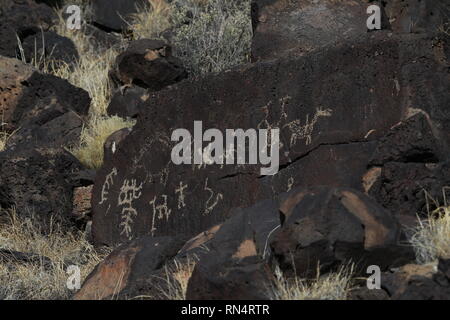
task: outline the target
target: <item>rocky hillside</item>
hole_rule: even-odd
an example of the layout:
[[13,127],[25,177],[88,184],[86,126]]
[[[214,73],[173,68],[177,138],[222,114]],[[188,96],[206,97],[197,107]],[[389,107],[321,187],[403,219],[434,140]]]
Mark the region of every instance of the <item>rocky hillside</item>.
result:
[[[266,299],[289,300],[318,299],[356,300],[377,299],[450,299],[450,129],[450,2],[442,0],[336,1],[288,0],[76,0],[58,1],[10,0],[0,5],[0,299]],[[68,285],[70,270],[79,271],[73,287]],[[379,27],[371,28],[367,20],[379,17]]]

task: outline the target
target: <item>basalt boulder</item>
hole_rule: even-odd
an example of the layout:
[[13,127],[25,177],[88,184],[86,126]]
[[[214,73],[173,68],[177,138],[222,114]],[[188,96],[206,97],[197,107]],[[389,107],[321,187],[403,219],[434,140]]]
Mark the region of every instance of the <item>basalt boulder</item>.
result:
[[[389,36],[386,31],[368,33],[352,43],[326,47],[304,56],[258,63],[200,79],[184,81],[151,95],[142,108],[137,124],[98,173],[93,193],[93,233],[96,244],[112,244],[142,235],[166,236],[186,232],[190,237],[221,223],[230,217],[232,208],[249,207],[259,201],[272,198],[297,186],[329,185],[335,187],[349,187],[364,192],[363,177],[370,168],[369,163],[381,140],[395,125],[413,115],[418,110],[424,113],[431,124],[434,137],[439,137],[441,151],[446,149],[450,140],[447,87],[450,82],[438,43],[445,43],[449,39],[419,35]],[[275,128],[280,130],[279,166],[277,174],[265,176],[261,170],[269,164],[257,164],[220,164],[231,154],[235,155],[234,140],[223,144],[228,150],[212,164],[207,142],[192,149],[203,158],[202,164],[174,164],[171,157],[172,150],[179,141],[171,141],[172,133],[177,129],[185,129],[194,137],[194,121],[202,121],[201,135],[207,129],[218,129],[225,138],[226,129],[266,129],[268,134]]]
[[187,299],[200,300],[235,299],[243,300],[268,299],[270,285],[273,278],[269,262],[270,255],[269,238],[279,226],[278,206],[276,201],[270,200],[265,200],[249,208],[243,209],[236,209],[231,218],[221,225],[214,229],[211,238],[204,241],[197,241],[196,245],[184,252],[180,252],[179,255],[194,255],[198,260],[188,284],[187,293]]
[[0,207],[4,210],[15,208],[17,215],[22,218],[29,217],[38,222],[44,232],[50,232],[52,223],[61,223],[62,227],[73,227],[72,206],[72,197],[73,189],[80,185],[76,178],[76,174],[84,169],[77,159],[65,150],[48,148],[35,149],[30,147],[19,150],[8,150],[0,153]]
[[117,0],[97,0],[93,2],[93,15],[92,19],[93,23],[104,30],[109,32],[113,31],[120,32],[128,27],[127,21],[129,24],[131,20],[131,15],[136,13],[138,9],[137,5],[141,7],[149,3],[144,0],[131,0],[127,1]]
[[182,80],[187,77],[187,73],[182,65],[180,60],[172,55],[172,50],[171,46],[163,41],[159,40],[142,39],[131,42],[128,48],[116,58],[114,69],[110,72],[113,81],[122,85],[130,86],[133,84],[153,91],[157,91]]
[[108,115],[114,116],[115,115],[124,118],[130,117],[131,118],[137,118],[139,111],[139,105],[146,100],[149,96],[148,90],[135,86],[131,87],[133,88],[128,88],[122,91],[117,90],[112,97],[109,105],[107,111]]
[[50,63],[55,67],[66,65],[73,66],[79,57],[78,52],[72,40],[66,37],[61,36],[52,31],[46,31],[48,32],[39,33],[26,37],[22,43],[22,48],[19,53],[23,52],[22,61],[24,58],[27,62],[31,62],[34,58],[36,64],[41,68],[44,67],[44,63]]
[[94,269],[84,282],[81,289],[74,295],[73,299],[78,300],[94,300],[121,299],[155,299],[164,297],[164,292],[168,293],[167,289],[164,285],[167,274],[165,274],[166,269],[164,268],[177,253],[182,246],[184,242],[181,238],[163,237],[152,238],[147,236],[124,244],[116,249],[103,261],[98,265]]
[[450,296],[449,259],[440,259],[438,263],[433,263],[426,265],[421,265],[409,264],[382,274],[381,281],[382,287],[389,293],[391,300],[448,300]]
[[287,54],[296,54],[301,55],[323,46],[334,45],[348,41],[367,33],[366,21],[368,17],[366,10],[369,5],[367,1],[339,1],[327,0],[323,1],[305,0],[288,1],[282,0],[253,0],[253,12],[254,36],[252,44],[252,57],[256,60],[268,60],[280,57]]
[[344,188],[333,188],[321,186],[310,189],[297,188],[284,196],[280,204],[281,226],[279,231],[272,240],[270,244],[275,257],[284,273],[295,273],[299,276],[306,277],[314,276],[318,267],[322,272],[326,272],[344,264],[356,263],[356,273],[365,270],[370,265],[377,265],[383,270],[393,266],[399,266],[414,260],[414,253],[411,247],[402,246],[400,242],[400,227],[393,215],[367,196],[355,190]]
[[68,146],[75,143],[79,138],[84,118],[88,112],[90,104],[89,94],[85,91],[72,85],[67,81],[54,76],[41,73],[13,58],[0,57],[0,110],[4,124],[2,129],[14,133],[8,142],[9,147],[16,148],[21,145],[31,146],[30,144],[50,147],[61,146]]
[[44,4],[38,4],[32,1],[9,0],[2,4],[0,11],[0,55],[10,57],[17,57],[18,39],[22,41],[28,36],[47,31],[53,25],[56,20],[56,15],[53,9]]

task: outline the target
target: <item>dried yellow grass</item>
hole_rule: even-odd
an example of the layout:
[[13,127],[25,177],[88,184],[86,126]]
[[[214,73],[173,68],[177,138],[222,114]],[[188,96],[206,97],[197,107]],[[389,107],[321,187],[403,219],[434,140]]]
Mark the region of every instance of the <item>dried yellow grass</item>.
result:
[[82,131],[80,144],[77,148],[70,150],[86,167],[96,169],[100,168],[103,163],[104,150],[103,146],[107,138],[113,133],[126,127],[130,128],[135,125],[135,120],[126,120],[116,116],[110,117],[93,117],[87,126]]
[[270,296],[275,300],[346,300],[351,289],[351,281],[354,267],[352,266],[344,266],[336,272],[320,276],[318,269],[317,273],[318,275],[316,279],[311,280],[301,279],[296,276],[294,278],[290,279],[285,278],[280,268],[277,266],[274,273],[275,279],[273,286],[270,291]]
[[[425,264],[433,262],[440,258],[446,259],[450,258],[450,206],[446,200],[445,193],[449,188],[444,188],[443,192],[444,196],[444,206],[439,206],[435,201],[436,209],[429,212],[428,218],[425,220],[419,220],[418,226],[411,231],[412,235],[410,239],[416,254],[416,259],[419,264]],[[430,198],[427,194],[427,200]]]
[[148,0],[148,5],[138,8],[138,12],[132,15],[129,23],[130,28],[133,32],[133,38],[137,40],[140,39],[144,39],[161,38],[163,32],[170,28],[172,25],[171,18],[173,11],[173,7],[165,0]]
[[51,225],[49,234],[43,235],[34,218],[19,218],[14,210],[7,212],[7,221],[0,225],[0,248],[22,252],[36,254],[50,258],[51,262],[50,268],[45,268],[39,263],[32,263],[7,265],[0,263],[0,299],[25,300],[44,300],[67,299],[74,293],[67,288],[68,275],[65,268],[67,264],[77,265],[80,269],[82,281],[103,258],[105,254],[99,254],[85,238],[82,232],[71,233],[63,232],[58,225]]

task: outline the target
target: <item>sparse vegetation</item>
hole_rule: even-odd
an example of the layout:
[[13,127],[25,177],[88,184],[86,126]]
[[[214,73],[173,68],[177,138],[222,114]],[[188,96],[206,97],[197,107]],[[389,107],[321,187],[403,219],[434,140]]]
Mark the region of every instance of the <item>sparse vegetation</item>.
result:
[[126,120],[116,116],[110,117],[93,117],[87,126],[82,131],[80,144],[78,148],[71,150],[74,155],[86,166],[90,168],[100,168],[103,162],[103,145],[107,138],[113,133],[126,127],[131,127],[135,124],[135,120]]
[[185,66],[192,76],[218,72],[225,70],[248,61],[251,46],[252,30],[250,14],[250,1],[214,0],[177,0],[169,4],[164,0],[150,0],[150,5],[135,16],[131,24],[136,38],[160,38],[165,30],[171,29],[172,37],[168,40],[174,47],[174,54],[183,60]]
[[351,288],[351,283],[353,271],[353,265],[343,267],[336,272],[320,276],[318,271],[318,278],[311,280],[301,279],[296,276],[291,279],[286,279],[278,265],[274,271],[275,281],[270,291],[270,296],[275,300],[346,300]]
[[73,293],[66,286],[68,276],[66,270],[66,265],[77,265],[81,272],[81,282],[91,272],[95,265],[103,259],[105,254],[100,254],[90,245],[81,232],[68,233],[62,231],[57,224],[51,225],[51,230],[46,236],[42,233],[35,218],[19,218],[14,210],[6,212],[7,220],[0,225],[0,249],[7,249],[22,252],[35,254],[49,258],[51,262],[50,266],[46,267],[41,263],[0,263],[0,299],[31,299],[35,300],[50,299],[69,299]]
[[[450,258],[450,207],[446,200],[443,206],[437,205],[437,208],[429,213],[428,219],[424,220],[418,220],[420,221],[417,227],[412,230],[410,240],[415,250],[417,262],[420,264],[425,264],[430,263],[440,258]],[[444,190],[444,200],[445,198],[445,188]]]

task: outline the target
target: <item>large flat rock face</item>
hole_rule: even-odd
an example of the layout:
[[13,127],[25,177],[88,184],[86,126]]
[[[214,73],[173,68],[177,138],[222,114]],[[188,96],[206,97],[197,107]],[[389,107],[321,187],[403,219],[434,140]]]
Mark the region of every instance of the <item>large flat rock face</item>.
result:
[[[418,36],[397,38],[382,32],[374,32],[348,44],[319,50],[307,56],[255,64],[242,69],[190,82],[186,81],[154,94],[141,108],[145,109],[132,132],[117,146],[113,157],[109,158],[97,175],[93,197],[93,235],[97,244],[114,244],[146,234],[157,236],[185,233],[192,236],[224,221],[230,214],[232,208],[249,206],[262,199],[266,199],[297,186],[327,185],[351,187],[363,191],[362,177],[378,144],[377,139],[387,133],[391,127],[412,114],[419,112],[426,114],[438,136],[445,137],[442,141],[444,150],[448,142],[449,115],[445,108],[449,101],[444,93],[449,81],[445,65],[440,59],[441,51],[436,49],[435,39]],[[261,176],[261,165],[174,165],[171,159],[171,152],[176,143],[171,141],[172,131],[183,127],[194,135],[194,121],[202,121],[203,130],[217,128],[225,135],[225,129],[280,129],[280,171],[274,176]],[[412,75],[420,70],[423,74],[418,78]]]
[[367,1],[346,0],[346,1],[324,0],[253,0],[253,20],[255,29],[252,50],[253,59],[259,60],[273,59],[288,53],[304,54],[322,46],[331,45],[354,38],[367,32],[366,21],[368,17],[366,10],[369,5]]

